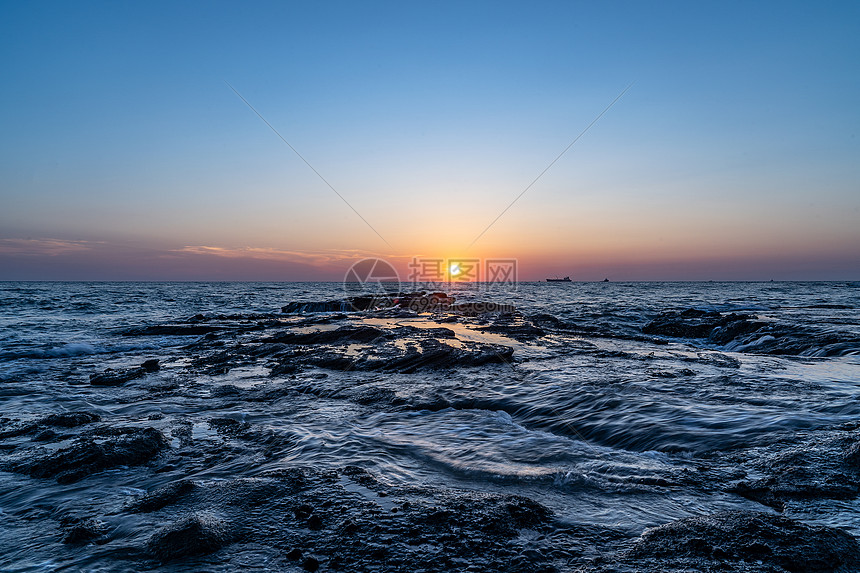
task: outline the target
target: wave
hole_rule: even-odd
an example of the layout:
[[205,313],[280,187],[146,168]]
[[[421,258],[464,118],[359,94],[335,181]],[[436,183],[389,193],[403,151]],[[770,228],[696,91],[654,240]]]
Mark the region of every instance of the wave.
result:
[[59,346],[55,346],[48,348],[32,348],[0,352],[0,361],[9,361],[23,359],[45,359],[68,358],[79,356],[120,353],[142,350],[159,350],[161,346],[154,344],[125,344],[106,346],[100,346],[87,343],[70,343]]

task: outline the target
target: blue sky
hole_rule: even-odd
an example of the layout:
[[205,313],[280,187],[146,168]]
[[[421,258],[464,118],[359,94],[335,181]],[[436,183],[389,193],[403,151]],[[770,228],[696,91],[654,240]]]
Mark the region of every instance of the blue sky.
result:
[[[0,104],[0,278],[208,278],[339,279],[352,259],[373,255],[402,261],[411,256],[516,256],[527,279],[555,272],[592,280],[610,273],[620,279],[860,279],[860,3],[813,4],[788,2],[422,3],[411,2],[225,3],[1,3],[0,58],[5,75]],[[473,248],[465,247],[631,81],[633,87]],[[387,246],[235,96],[227,80],[391,243]]]

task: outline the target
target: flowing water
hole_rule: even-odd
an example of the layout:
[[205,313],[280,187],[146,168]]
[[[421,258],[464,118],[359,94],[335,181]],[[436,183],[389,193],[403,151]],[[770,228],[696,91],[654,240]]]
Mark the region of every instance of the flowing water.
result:
[[[172,441],[166,453],[142,466],[108,468],[68,484],[9,470],[23,456],[41,455],[72,444],[78,430],[58,431],[54,438],[12,431],[0,444],[0,458],[7,458],[0,477],[0,571],[133,570],[136,563],[117,555],[118,547],[134,546],[156,523],[130,516],[122,509],[144,492],[180,478],[207,481],[259,476],[265,471],[302,466],[328,470],[357,464],[389,484],[409,484],[523,495],[550,507],[559,523],[607,527],[632,540],[646,528],[723,509],[772,509],[734,491],[737,481],[765,475],[768,456],[800,447],[813,452],[821,440],[860,421],[860,283],[522,283],[514,287],[455,284],[448,290],[460,300],[489,300],[514,304],[526,317],[550,315],[570,328],[545,338],[525,339],[471,330],[468,321],[437,323],[426,317],[335,318],[340,321],[453,329],[459,340],[477,339],[514,348],[510,361],[478,367],[432,368],[409,372],[314,368],[274,376],[265,361],[236,363],[220,370],[193,368],[204,335],[133,334],[148,326],[190,320],[293,320],[279,311],[288,302],[342,299],[342,285],[331,283],[0,283],[0,422],[13,429],[61,412],[94,412],[107,425],[157,427]],[[773,326],[773,334],[737,336],[727,340],[643,335],[642,328],[664,311],[690,309],[747,314]],[[809,523],[839,527],[860,536],[860,505],[854,496],[814,496],[785,502],[784,514]],[[61,543],[63,512],[98,516],[110,526],[108,540],[99,545]],[[161,360],[161,370],[117,386],[90,385],[90,374],[135,367],[151,357]],[[259,440],[240,441],[215,430],[212,419],[233,420],[259,431]],[[266,556],[269,548],[214,558],[212,569]],[[197,459],[170,457],[182,440],[200,450]],[[396,396],[398,400],[355,399],[357,389]],[[359,356],[366,347],[356,342],[349,352]],[[246,344],[239,333],[228,343]]]

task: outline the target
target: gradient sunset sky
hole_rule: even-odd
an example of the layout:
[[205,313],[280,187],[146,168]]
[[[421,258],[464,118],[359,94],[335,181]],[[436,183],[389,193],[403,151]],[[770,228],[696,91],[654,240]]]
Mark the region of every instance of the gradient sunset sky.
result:
[[[0,280],[341,280],[352,261],[382,256],[403,270],[412,256],[517,258],[521,281],[567,274],[578,280],[860,280],[860,2],[200,2],[0,2]],[[470,243],[554,158],[632,82],[630,90],[470,248]],[[373,227],[374,233],[224,82],[234,86]]]

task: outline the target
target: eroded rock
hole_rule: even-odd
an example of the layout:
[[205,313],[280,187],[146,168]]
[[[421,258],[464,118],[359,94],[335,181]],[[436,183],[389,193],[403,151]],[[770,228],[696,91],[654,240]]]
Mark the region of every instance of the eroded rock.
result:
[[114,386],[123,384],[129,381],[141,378],[145,375],[159,370],[159,361],[156,359],[151,359],[146,361],[138,367],[126,369],[116,370],[109,368],[100,373],[95,373],[90,375],[90,384],[101,386]]
[[63,543],[72,544],[104,541],[109,528],[103,521],[95,518],[68,518],[61,520],[63,533]]
[[231,542],[261,544],[281,549],[283,557],[303,567],[361,572],[448,571],[470,566],[489,571],[551,571],[551,554],[529,550],[519,536],[522,530],[549,531],[554,521],[551,511],[527,497],[420,486],[398,487],[381,483],[374,475],[359,467],[348,466],[336,471],[320,471],[307,468],[290,468],[269,472],[259,478],[243,478],[227,481],[198,482],[187,492],[176,496],[176,491],[189,488],[183,485],[146,495],[141,501],[148,505],[153,500],[171,500],[159,511],[185,511],[187,516],[155,533],[146,543],[146,553],[163,562],[214,551]]
[[729,350],[749,353],[783,355],[826,356],[840,356],[860,352],[860,339],[850,337],[832,332],[802,326],[770,322],[749,314],[722,313],[692,308],[681,311],[667,311],[653,319],[642,328],[642,333],[683,338],[704,338],[713,343],[723,345]]
[[153,534],[147,543],[146,547],[149,554],[159,561],[166,562],[189,556],[207,554],[214,552],[229,543],[230,537],[226,524],[222,521],[209,514],[193,514],[162,528]]
[[745,561],[754,563],[759,562],[778,567],[790,573],[828,573],[857,571],[860,566],[860,546],[853,537],[841,529],[811,526],[782,516],[768,513],[737,511],[727,511],[712,515],[682,519],[662,526],[646,530],[631,552],[631,556],[640,559],[667,559],[689,558],[699,562]]
[[40,478],[55,477],[59,483],[72,483],[90,475],[113,467],[140,465],[150,460],[168,446],[168,441],[160,431],[153,427],[120,429],[111,428],[108,437],[92,436],[78,438],[71,446],[47,453],[29,455],[23,460],[11,463],[7,466],[9,470]]

